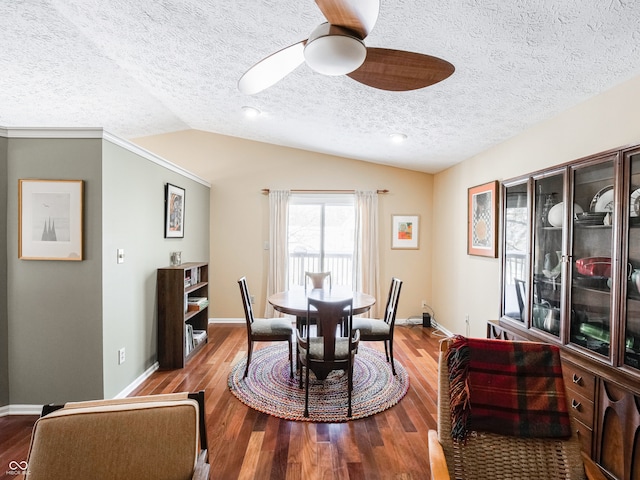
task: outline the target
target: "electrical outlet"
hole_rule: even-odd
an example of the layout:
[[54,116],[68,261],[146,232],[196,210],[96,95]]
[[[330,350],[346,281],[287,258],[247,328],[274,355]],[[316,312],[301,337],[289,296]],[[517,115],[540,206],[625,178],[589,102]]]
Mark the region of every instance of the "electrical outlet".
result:
[[125,352],[125,348],[123,347],[118,350],[118,365],[123,364],[125,361],[126,357]]
[[255,302],[255,297],[254,295],[250,295],[250,303],[253,305]]
[[426,300],[422,300],[421,305],[422,308],[425,309],[428,307],[427,302]]

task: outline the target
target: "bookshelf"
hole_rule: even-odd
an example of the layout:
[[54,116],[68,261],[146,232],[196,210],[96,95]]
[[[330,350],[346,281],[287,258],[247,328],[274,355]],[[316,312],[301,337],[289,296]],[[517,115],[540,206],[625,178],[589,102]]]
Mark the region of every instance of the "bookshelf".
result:
[[158,344],[158,360],[160,368],[166,369],[181,368],[207,343],[208,309],[208,263],[198,262],[193,262],[157,269]]

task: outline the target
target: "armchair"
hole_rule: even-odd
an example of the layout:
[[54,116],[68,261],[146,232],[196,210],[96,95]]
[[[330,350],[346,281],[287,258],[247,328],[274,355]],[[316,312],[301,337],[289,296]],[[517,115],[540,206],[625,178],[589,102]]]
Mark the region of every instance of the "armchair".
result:
[[[437,480],[453,478],[460,479],[490,479],[494,478],[515,479],[605,479],[604,475],[588,457],[580,452],[580,446],[575,434],[575,429],[571,426],[568,437],[550,437],[542,438],[527,436],[515,436],[478,430],[470,431],[465,439],[461,440],[454,439],[452,433],[457,427],[455,423],[452,428],[451,401],[450,388],[450,374],[447,358],[447,354],[453,343],[451,339],[445,339],[441,343],[438,378],[438,431],[430,430],[428,434],[428,445],[431,475],[432,480]],[[554,383],[562,388],[562,394],[556,398],[566,401],[564,394],[564,385],[561,373]],[[524,420],[519,426],[516,422],[516,429],[537,428]],[[492,421],[496,424],[506,423],[494,416]],[[484,340],[488,342],[507,342],[500,340]],[[511,393],[505,391],[505,396]]]
[[[100,480],[129,478],[156,480],[208,480],[209,469],[204,420],[204,391],[197,394],[184,393],[71,403],[61,406],[45,406],[42,417],[37,420],[32,435],[28,458],[27,480],[48,480],[60,478],[67,480]],[[196,399],[189,396],[198,398],[202,403],[202,408]]]

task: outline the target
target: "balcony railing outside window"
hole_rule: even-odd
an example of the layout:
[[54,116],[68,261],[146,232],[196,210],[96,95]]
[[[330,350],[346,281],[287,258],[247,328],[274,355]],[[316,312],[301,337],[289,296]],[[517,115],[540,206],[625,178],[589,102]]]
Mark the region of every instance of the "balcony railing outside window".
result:
[[320,266],[320,253],[300,252],[291,252],[289,255],[289,262],[288,269],[289,277],[288,282],[289,288],[300,286],[304,286],[306,271],[312,272],[331,271],[332,286],[343,286],[352,287],[353,269],[353,258],[352,254],[342,253],[325,253],[324,258],[325,266]]

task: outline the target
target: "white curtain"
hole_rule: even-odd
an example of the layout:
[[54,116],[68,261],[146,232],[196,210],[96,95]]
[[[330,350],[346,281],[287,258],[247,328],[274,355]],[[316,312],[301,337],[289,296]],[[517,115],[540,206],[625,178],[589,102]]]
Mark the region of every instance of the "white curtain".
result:
[[[288,209],[290,193],[288,190],[276,190],[269,193],[269,213],[270,219],[269,223],[270,227],[269,240],[269,268],[267,282],[267,297],[275,293],[287,290],[286,280],[286,276],[288,257]],[[269,318],[275,316],[282,316],[282,314],[275,311],[270,304],[266,301],[265,318]]]
[[380,295],[379,268],[378,218],[378,196],[376,191],[355,191],[356,222],[354,262],[354,290],[369,294],[376,298],[376,303],[365,316],[378,317],[378,312],[383,309],[386,299],[382,299]]

